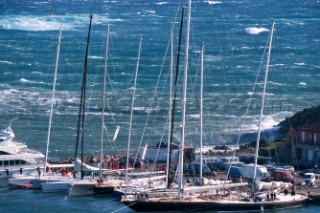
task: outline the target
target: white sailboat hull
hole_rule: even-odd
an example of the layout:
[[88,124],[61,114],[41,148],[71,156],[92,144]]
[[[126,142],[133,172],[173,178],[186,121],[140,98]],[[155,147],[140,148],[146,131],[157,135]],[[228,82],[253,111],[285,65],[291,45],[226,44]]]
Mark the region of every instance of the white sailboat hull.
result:
[[94,193],[93,187],[97,184],[96,183],[94,180],[77,180],[79,181],[74,181],[74,182],[70,184],[69,189],[68,187],[69,196],[78,196],[89,195],[93,195]]
[[68,189],[70,185],[72,182],[72,180],[65,180],[63,181],[51,182],[47,182],[41,183],[42,187],[42,191],[46,193],[53,192],[68,192]]

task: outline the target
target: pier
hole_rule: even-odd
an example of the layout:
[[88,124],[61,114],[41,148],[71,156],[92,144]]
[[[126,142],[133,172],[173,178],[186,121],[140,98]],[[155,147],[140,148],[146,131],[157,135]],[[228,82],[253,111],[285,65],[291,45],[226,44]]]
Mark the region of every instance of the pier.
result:
[[316,186],[318,187],[309,188],[305,188],[297,189],[296,192],[300,194],[308,194],[309,199],[310,197],[310,202],[313,203],[319,203],[320,201],[320,186]]

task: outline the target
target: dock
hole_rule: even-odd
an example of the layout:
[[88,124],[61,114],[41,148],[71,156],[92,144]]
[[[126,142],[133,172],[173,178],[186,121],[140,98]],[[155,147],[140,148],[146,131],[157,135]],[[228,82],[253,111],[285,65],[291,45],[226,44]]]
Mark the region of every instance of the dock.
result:
[[312,187],[304,187],[298,188],[296,189],[296,193],[308,195],[308,196],[310,199],[309,201],[312,203],[318,203],[319,205],[320,201],[320,186],[316,186]]

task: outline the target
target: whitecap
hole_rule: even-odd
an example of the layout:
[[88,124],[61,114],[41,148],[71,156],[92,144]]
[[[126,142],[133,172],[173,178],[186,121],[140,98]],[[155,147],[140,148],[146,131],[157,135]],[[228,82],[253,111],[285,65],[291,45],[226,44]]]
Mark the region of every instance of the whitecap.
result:
[[207,62],[211,62],[222,61],[222,57],[220,56],[206,55],[205,58]]
[[262,128],[265,129],[269,129],[277,125],[278,124],[277,120],[276,122],[272,116],[265,116],[262,121]]
[[13,62],[7,61],[0,61],[0,63],[11,64],[15,64]]
[[119,22],[123,21],[123,19],[117,18],[115,19],[109,19],[109,21],[115,22]]
[[43,82],[38,82],[29,80],[24,78],[22,78],[21,77],[20,82],[24,83],[37,84],[47,84]]
[[304,82],[303,82],[299,82],[299,85],[303,85],[304,86],[308,84]]
[[[259,121],[257,116],[250,116],[253,120],[254,121],[244,124],[242,124],[240,128],[241,128],[241,131],[248,132],[254,132],[258,130],[259,128]],[[278,122],[274,120],[275,119],[271,116],[267,116],[263,117],[261,125],[261,131],[264,131],[269,129],[272,128],[278,124]],[[247,115],[247,119],[249,118]]]
[[253,35],[257,35],[263,32],[268,32],[269,30],[270,29],[263,28],[251,27],[247,27],[249,28],[245,28],[245,32],[248,34]]
[[87,58],[94,59],[104,59],[104,57],[100,56],[90,56]]
[[[15,16],[4,16],[0,24],[1,27],[8,30],[15,30],[36,31],[42,31],[55,30],[59,30],[60,28],[60,22],[61,18],[56,17],[44,16],[28,16],[19,15]],[[67,29],[71,27],[64,23],[63,28]]]
[[34,71],[30,73],[33,73],[31,74],[38,75],[43,75],[43,73],[38,71]]
[[78,101],[78,99],[73,97],[74,98],[69,98],[65,101],[68,103],[77,103]]
[[156,14],[156,11],[154,10],[147,10],[144,12],[151,14]]
[[9,91],[12,93],[19,93],[20,91],[16,89],[10,89]]
[[200,118],[200,114],[192,114],[188,116],[191,118]]
[[159,3],[154,3],[158,5],[164,5],[169,3],[167,2],[157,2]]
[[222,2],[220,1],[211,1],[210,0],[206,1],[206,2],[211,5],[216,4],[222,4]]
[[[108,14],[103,14],[101,15],[94,15],[93,18],[93,23],[96,24],[100,24],[105,25],[106,22],[120,22],[124,20],[120,18],[117,18],[111,19],[106,15]],[[83,23],[86,23],[87,21],[87,16],[83,17],[85,18],[83,21]]]
[[244,46],[240,48],[243,49],[249,49],[249,50],[254,48],[246,46]]
[[252,96],[253,94],[253,92],[247,92],[247,95]]
[[271,65],[268,66],[275,66],[273,67],[278,66],[284,66],[284,64],[275,64]]
[[[61,20],[63,20],[62,29],[65,30],[73,30],[80,27],[86,26],[88,21],[88,16],[83,14],[77,14],[73,15],[68,15],[62,16],[50,15],[52,16],[46,15],[39,16],[27,15],[9,15],[1,16],[0,28],[11,30],[37,31],[46,31],[59,30],[60,26]],[[100,15],[95,15],[93,18],[93,24],[104,24],[107,22],[119,22],[123,20],[118,18],[116,19],[108,19],[107,15],[104,14]]]
[[301,66],[305,65],[305,63],[293,63],[296,65]]
[[21,78],[20,81],[26,83],[30,82],[30,81],[24,78]]

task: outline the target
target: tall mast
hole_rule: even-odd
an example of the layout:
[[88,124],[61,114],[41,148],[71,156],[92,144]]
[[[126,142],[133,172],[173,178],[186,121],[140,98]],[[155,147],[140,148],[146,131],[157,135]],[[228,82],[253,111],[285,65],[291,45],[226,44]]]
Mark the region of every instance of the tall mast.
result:
[[[85,55],[84,68],[82,80],[81,93],[79,111],[78,119],[77,132],[76,146],[75,153],[75,162],[78,154],[78,150],[79,142],[81,142],[81,180],[83,177],[82,178],[83,166],[83,156],[84,132],[85,112],[85,106],[86,90],[87,70],[87,61],[89,49],[90,34],[91,30],[92,20],[92,14],[89,16],[90,20],[88,34],[87,39],[86,50]],[[81,134],[81,139],[80,136],[80,132]],[[74,172],[74,176],[75,178],[75,174]]]
[[253,193],[254,192],[254,188],[255,186],[254,181],[256,178],[256,172],[258,157],[258,155],[260,140],[261,131],[263,114],[264,108],[265,98],[266,88],[268,76],[269,67],[270,59],[272,45],[272,41],[274,30],[275,24],[273,21],[271,31],[269,37],[268,55],[267,56],[266,69],[265,74],[263,91],[262,98],[260,114],[259,120],[259,124],[257,138],[255,150],[254,166],[254,170],[253,179],[252,188],[251,192]]
[[172,115],[172,104],[173,98],[172,100],[173,84],[173,44],[173,29],[172,27],[170,38],[171,53],[170,62],[170,91],[169,104],[169,108],[168,131],[168,135],[167,152],[167,156],[166,177],[166,185],[169,186],[169,181],[170,163],[170,157],[171,143],[170,139],[172,131],[171,129]]
[[132,123],[133,111],[135,99],[136,89],[136,84],[138,73],[139,64],[140,60],[140,56],[142,43],[142,36],[140,39],[139,51],[138,52],[138,57],[136,65],[135,75],[134,84],[132,100],[131,111],[130,117],[129,130],[128,140],[127,149],[126,167],[125,177],[125,181],[127,184],[128,178],[128,169],[129,163],[130,151],[131,135]]
[[201,54],[201,71],[200,96],[200,185],[202,186],[202,169],[203,160],[202,155],[203,137],[203,80],[204,58],[204,43],[202,43]]
[[168,180],[167,184],[167,188],[170,188],[171,183],[170,182],[170,166],[172,151],[171,146],[173,139],[173,131],[175,116],[176,97],[179,71],[180,53],[182,37],[183,20],[184,16],[184,8],[183,6],[182,10],[180,26],[179,35],[178,50],[177,54],[176,67],[175,78],[173,90],[172,105],[171,109],[169,109],[169,110],[171,114],[171,122],[168,124],[172,127],[169,128],[169,139],[168,143],[169,153],[167,164],[167,176]]
[[102,102],[102,106],[101,131],[101,138],[100,157],[100,178],[102,178],[102,171],[103,155],[103,151],[104,145],[103,147],[104,135],[105,124],[104,121],[105,103],[106,101],[106,89],[107,71],[108,54],[109,36],[109,29],[110,25],[108,23],[107,27],[106,36],[106,48],[105,57],[104,72],[103,87]]
[[50,113],[48,130],[47,141],[46,153],[45,157],[44,166],[44,171],[46,171],[46,166],[48,158],[49,147],[51,131],[52,121],[53,112],[53,108],[55,96],[56,84],[57,76],[59,61],[60,49],[62,33],[62,20],[60,24],[60,29],[58,43],[57,49],[56,58],[55,68],[53,85],[52,94],[51,104]]
[[186,32],[185,51],[184,72],[184,79],[183,83],[184,87],[183,86],[182,114],[182,128],[181,141],[179,153],[179,163],[178,184],[178,192],[179,198],[182,198],[183,184],[182,185],[183,179],[183,164],[184,150],[185,134],[185,130],[186,102],[187,82],[188,67],[188,63],[189,57],[188,58],[189,48],[190,29],[191,17],[191,0],[188,0],[188,6],[187,25]]

